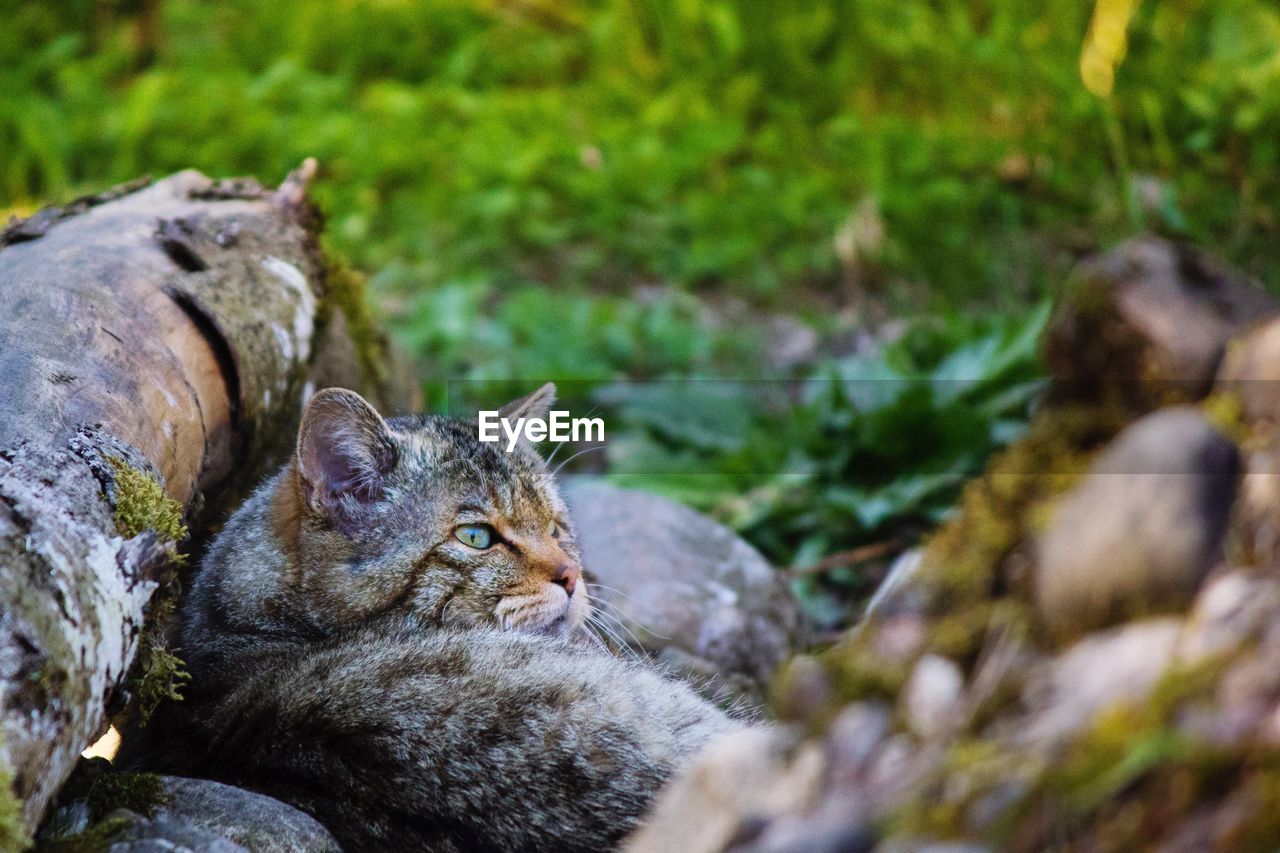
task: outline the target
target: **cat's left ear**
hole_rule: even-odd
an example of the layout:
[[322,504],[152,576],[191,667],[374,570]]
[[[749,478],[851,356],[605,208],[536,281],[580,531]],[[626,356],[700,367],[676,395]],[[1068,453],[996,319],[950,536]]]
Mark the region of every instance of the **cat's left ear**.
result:
[[398,452],[389,427],[375,409],[357,393],[341,388],[328,388],[317,393],[307,404],[299,428],[296,459],[305,501],[311,510],[327,514],[340,528],[351,508],[381,499],[385,478],[397,464]]
[[556,388],[553,382],[548,382],[532,393],[524,397],[519,398],[502,407],[499,412],[500,417],[505,418],[514,423],[520,418],[530,418],[546,420],[556,399]]

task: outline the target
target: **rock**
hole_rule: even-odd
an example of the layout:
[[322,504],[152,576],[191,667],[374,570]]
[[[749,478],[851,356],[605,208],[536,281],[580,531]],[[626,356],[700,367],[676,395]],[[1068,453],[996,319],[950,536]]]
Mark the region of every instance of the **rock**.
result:
[[773,703],[778,717],[785,720],[807,723],[820,720],[829,710],[835,698],[828,669],[814,656],[802,654],[791,659],[780,671],[772,686]]
[[946,658],[933,654],[924,654],[917,662],[903,690],[903,703],[907,722],[912,731],[922,738],[945,732],[953,718],[964,687],[964,677],[958,666]]
[[910,614],[903,614],[885,618],[879,623],[866,622],[861,624],[873,626],[869,629],[874,632],[872,642],[877,658],[890,664],[906,664],[917,657],[928,641],[928,626],[924,618]]
[[725,850],[731,843],[759,833],[777,815],[805,810],[812,802],[822,781],[824,762],[819,748],[811,743],[794,750],[795,734],[779,729],[758,728],[728,735],[710,743],[683,774],[668,783],[639,829],[626,839],[622,849],[628,853],[664,853],[675,850],[697,853]]
[[114,838],[107,849],[109,853],[193,853],[250,853],[250,849],[220,836],[214,832],[170,818],[159,817],[148,819],[127,810],[119,810],[107,816],[107,820],[129,820],[129,825]]
[[889,706],[882,702],[864,701],[853,703],[843,708],[831,723],[827,737],[827,748],[830,765],[829,776],[832,785],[848,787],[863,781],[872,768],[881,748],[892,729],[892,717]]
[[1195,400],[1208,391],[1228,340],[1245,325],[1280,312],[1280,305],[1254,282],[1197,249],[1156,238],[1143,238],[1123,243],[1105,254],[1082,263],[1073,276],[1073,286],[1052,319],[1046,338],[1046,358],[1059,393],[1096,400],[1116,391],[1119,398],[1145,409],[1172,399]]
[[266,796],[212,781],[160,776],[156,803],[147,816],[125,808],[117,808],[91,826],[89,820],[92,795],[60,805],[42,835],[42,841],[65,845],[84,835],[92,835],[110,828],[111,853],[150,853],[162,851],[197,851],[201,853],[237,853],[248,850],[258,853],[341,853],[337,841],[318,821],[296,808]]
[[1233,394],[1240,403],[1242,416],[1248,422],[1262,422],[1274,424],[1280,421],[1280,319],[1271,319],[1228,343],[1217,378],[1217,390]]
[[873,823],[860,812],[863,803],[859,800],[844,800],[839,796],[828,797],[816,810],[804,815],[784,815],[762,826],[758,835],[740,840],[728,848],[733,853],[863,853],[875,849],[876,835]]
[[574,480],[565,489],[588,578],[600,611],[621,623],[612,627],[620,638],[695,681],[713,677],[712,689],[726,689],[756,701],[777,667],[800,642],[801,617],[784,579],[755,549],[725,527],[688,508],[658,496],[590,481]]
[[166,776],[161,778],[168,802],[156,809],[155,819],[207,831],[259,853],[327,853],[341,851],[338,843],[325,827],[309,815],[291,806],[267,796],[211,781]]
[[1236,522],[1233,526],[1233,534],[1242,555],[1246,555],[1250,561],[1260,565],[1275,566],[1280,565],[1280,434],[1273,433],[1270,439],[1270,446],[1248,452],[1244,460],[1245,473],[1241,480]]
[[1138,703],[1146,697],[1154,684],[1168,669],[1173,661],[1182,625],[1180,619],[1160,618],[1133,623],[1087,637],[1032,671],[1022,695],[1028,710],[1027,716],[1011,723],[1015,740],[1046,754],[1092,722],[1099,712],[1121,703]]
[[1179,659],[1189,665],[1194,665],[1213,657],[1236,650],[1269,626],[1280,623],[1280,583],[1269,577],[1258,577],[1237,569],[1213,578],[1197,597],[1178,647]]
[[1244,462],[1246,474],[1242,481],[1239,512],[1235,532],[1241,553],[1259,564],[1280,566],[1280,429],[1280,330],[1280,320],[1271,320],[1229,343],[1217,380],[1218,402],[1229,420],[1240,420],[1242,444],[1248,451]]
[[1064,498],[1037,544],[1034,598],[1040,617],[1053,633],[1065,637],[1133,615],[1186,605],[1218,558],[1236,487],[1239,460],[1234,444],[1212,428],[1195,409],[1174,407],[1151,414],[1124,430],[1092,467],[1085,480]]

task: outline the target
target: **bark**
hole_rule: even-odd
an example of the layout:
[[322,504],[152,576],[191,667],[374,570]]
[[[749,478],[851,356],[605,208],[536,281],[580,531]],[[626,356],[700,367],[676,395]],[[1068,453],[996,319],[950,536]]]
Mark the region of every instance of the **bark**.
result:
[[[191,170],[154,183],[141,182],[39,213],[0,232],[0,532],[0,848],[5,847],[4,811],[21,815],[8,834],[32,833],[81,752],[106,726],[108,711],[119,706],[152,600],[173,566],[173,524],[158,523],[165,506],[139,511],[138,474],[154,479],[190,522],[214,517],[289,448],[300,407],[311,391],[338,378],[391,406],[404,402],[374,380],[369,353],[386,353],[380,342],[351,341],[346,330],[369,325],[332,307],[359,303],[334,289],[351,284],[330,274],[317,245],[318,218],[304,196],[315,163],[310,161],[274,192],[250,181],[215,182]],[[135,530],[139,516],[158,530]],[[6,775],[14,798],[6,804]]]

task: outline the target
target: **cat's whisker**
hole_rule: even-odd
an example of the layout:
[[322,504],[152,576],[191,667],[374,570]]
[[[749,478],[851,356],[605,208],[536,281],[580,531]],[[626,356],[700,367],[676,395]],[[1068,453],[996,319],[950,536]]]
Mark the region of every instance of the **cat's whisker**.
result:
[[594,624],[602,631],[607,632],[617,647],[616,654],[627,659],[636,660],[642,660],[645,656],[642,649],[625,641],[616,628],[611,626],[609,622],[603,621],[598,616]]
[[596,630],[605,636],[616,648],[615,653],[623,656],[634,655],[634,651],[619,637],[617,633],[594,617],[590,617],[588,621]]
[[629,636],[637,648],[643,648],[644,644],[625,622],[625,621],[618,616],[602,610],[597,614],[602,617],[609,620],[612,625],[617,629]]
[[632,596],[616,588],[597,581],[588,581],[589,588],[598,588],[627,599],[632,602],[639,604],[638,600]]
[[[592,587],[598,587],[606,592],[625,598],[634,605],[640,606],[640,601],[635,596],[631,596],[616,587],[610,587],[597,581],[588,581],[588,590]],[[600,599],[592,598],[591,602],[601,601],[615,610],[621,611],[623,609],[615,603],[606,599]],[[653,637],[659,637],[658,633]],[[665,637],[662,639],[670,639]]]
[[553,477],[558,475],[563,468],[575,459],[589,452],[606,449],[604,445],[595,445],[585,448],[570,456],[555,469],[552,473]]
[[560,450],[568,440],[568,438],[557,443],[551,454],[544,460],[549,467]]
[[579,632],[584,636],[598,648],[607,653],[611,653],[611,651],[603,639],[584,625]]
[[[558,452],[568,440],[568,439],[560,441],[546,460],[546,465],[550,466]],[[584,417],[589,418],[601,408],[601,404],[597,404],[588,411]],[[557,473],[560,469],[556,469]]]
[[[603,599],[592,599],[592,604],[596,607],[598,612],[618,623],[635,641],[637,645],[645,645],[628,626],[630,620],[625,612],[616,603]],[[641,629],[647,634],[658,639],[671,640],[672,638],[654,631],[647,626],[641,625]]]
[[619,641],[615,634],[603,623],[598,618],[594,613],[586,618],[586,622],[607,639],[618,645]]

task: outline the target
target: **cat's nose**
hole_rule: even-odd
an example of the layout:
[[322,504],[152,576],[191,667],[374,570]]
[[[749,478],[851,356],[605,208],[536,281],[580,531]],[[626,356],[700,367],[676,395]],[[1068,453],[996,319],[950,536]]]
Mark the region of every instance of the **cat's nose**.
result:
[[576,566],[568,564],[562,564],[558,569],[557,574],[553,582],[557,585],[561,586],[569,596],[573,595],[581,575],[581,570]]

